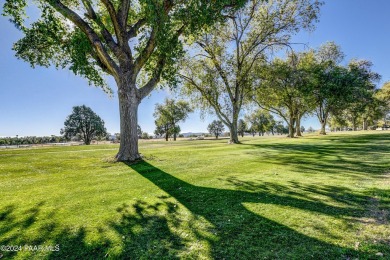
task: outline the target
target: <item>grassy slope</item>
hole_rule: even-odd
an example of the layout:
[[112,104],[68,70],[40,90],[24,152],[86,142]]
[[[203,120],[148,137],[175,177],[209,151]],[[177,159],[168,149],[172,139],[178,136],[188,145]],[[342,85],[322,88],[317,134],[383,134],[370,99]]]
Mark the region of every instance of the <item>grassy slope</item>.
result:
[[154,258],[258,258],[282,259],[379,258],[378,252],[390,259],[390,135],[385,133],[359,133],[355,134],[334,134],[324,137],[313,136],[297,139],[244,137],[242,145],[227,145],[225,140],[162,142],[141,142],[141,151],[146,157],[145,162],[132,165],[109,162],[118,148],[114,145],[42,148],[0,151],[0,245],[60,245],[60,252],[36,251],[0,252],[5,257],[47,259]]

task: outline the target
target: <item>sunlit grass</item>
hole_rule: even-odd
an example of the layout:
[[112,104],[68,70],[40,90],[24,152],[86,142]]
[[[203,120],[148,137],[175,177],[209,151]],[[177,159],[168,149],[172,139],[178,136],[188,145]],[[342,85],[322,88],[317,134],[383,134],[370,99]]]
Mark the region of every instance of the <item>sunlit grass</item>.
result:
[[[162,141],[144,141],[139,145],[146,161],[131,165],[110,162],[118,147],[111,145],[0,150],[0,245],[21,245],[20,252],[2,251],[3,257],[47,259],[154,258],[222,258],[229,259],[244,258],[297,259],[316,258],[361,259],[390,258],[390,134],[382,132],[355,133],[333,134],[322,137],[314,135],[293,139],[281,137],[245,137],[240,145],[227,145],[227,140],[209,140],[166,142]],[[34,251],[25,250],[24,245],[54,245],[59,244],[59,251],[38,250]]]

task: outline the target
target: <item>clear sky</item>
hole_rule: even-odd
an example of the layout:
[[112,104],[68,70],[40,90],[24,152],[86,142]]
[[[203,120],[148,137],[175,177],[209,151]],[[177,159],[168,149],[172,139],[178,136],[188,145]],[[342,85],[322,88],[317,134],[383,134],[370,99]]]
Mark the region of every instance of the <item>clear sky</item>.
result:
[[[71,112],[73,106],[85,104],[93,109],[105,121],[107,130],[112,133],[119,132],[119,110],[116,96],[110,98],[100,89],[89,86],[86,81],[67,70],[57,70],[53,68],[31,68],[28,63],[16,59],[11,45],[23,35],[4,17],[0,16],[0,136],[58,135],[65,119]],[[325,0],[325,4],[321,10],[320,20],[313,33],[301,33],[294,38],[294,42],[304,43],[314,48],[328,41],[334,41],[341,46],[346,55],[346,61],[356,57],[371,60],[374,64],[374,70],[383,76],[381,83],[390,80],[390,24],[388,17],[390,10],[390,0]],[[139,123],[143,131],[151,133],[155,130],[153,114],[155,104],[163,101],[165,97],[170,95],[168,91],[162,90],[156,90],[141,103],[139,110]],[[193,113],[181,126],[182,132],[207,132],[207,126],[213,118],[209,117],[202,121],[197,113]],[[320,128],[316,118],[310,117],[302,121],[305,127]],[[110,79],[111,85],[115,91],[114,81]],[[0,7],[4,5],[4,0],[0,0]]]

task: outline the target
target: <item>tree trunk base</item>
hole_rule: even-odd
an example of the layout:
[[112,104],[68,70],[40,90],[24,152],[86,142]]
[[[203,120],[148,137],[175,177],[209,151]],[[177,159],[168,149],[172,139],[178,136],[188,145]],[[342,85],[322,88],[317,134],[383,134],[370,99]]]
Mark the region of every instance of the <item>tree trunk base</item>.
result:
[[324,132],[320,131],[319,134],[320,135],[326,135],[326,132]]
[[115,157],[115,159],[117,162],[121,162],[134,163],[138,162],[144,159],[143,158],[141,155],[142,154],[130,155],[123,153],[119,152]]

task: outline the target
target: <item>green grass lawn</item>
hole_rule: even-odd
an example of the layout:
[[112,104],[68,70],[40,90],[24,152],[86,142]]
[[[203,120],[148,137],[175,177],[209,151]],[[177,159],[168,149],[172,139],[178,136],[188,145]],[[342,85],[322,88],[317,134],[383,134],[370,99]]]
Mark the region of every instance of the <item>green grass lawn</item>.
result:
[[[118,145],[104,145],[0,150],[0,245],[22,245],[21,251],[0,251],[3,258],[27,259],[151,259],[178,258],[201,259],[390,259],[390,133],[376,132],[359,133],[333,134],[323,137],[313,135],[294,139],[271,137],[244,137],[241,145],[227,145],[227,140],[209,140],[166,142],[152,141],[141,142],[140,149],[146,160],[137,164],[113,163],[111,159],[118,149]],[[28,249],[24,245],[52,246],[53,251]]]

